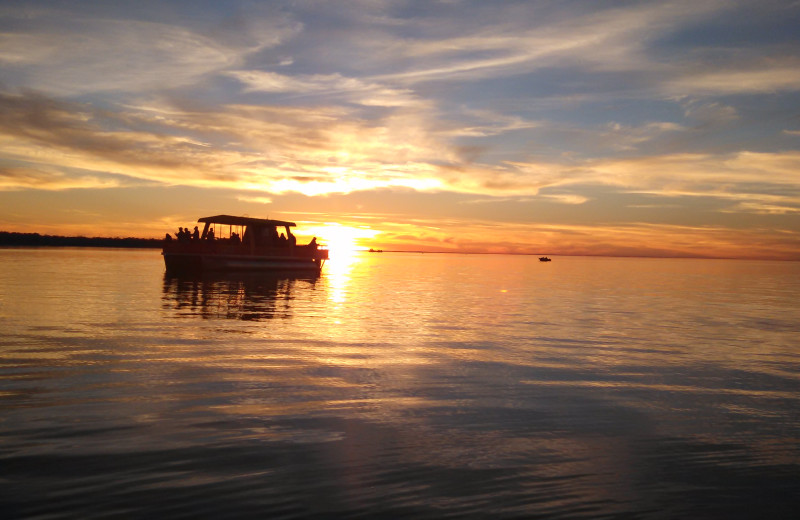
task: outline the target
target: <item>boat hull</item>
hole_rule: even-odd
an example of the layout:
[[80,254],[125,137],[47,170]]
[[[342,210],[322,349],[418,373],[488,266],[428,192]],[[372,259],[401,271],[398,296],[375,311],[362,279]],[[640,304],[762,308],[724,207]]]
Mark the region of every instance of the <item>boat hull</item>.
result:
[[267,251],[260,253],[193,251],[190,247],[165,247],[162,252],[167,272],[171,274],[213,272],[304,272],[319,273],[327,256],[327,250],[303,250],[299,248],[295,251]]

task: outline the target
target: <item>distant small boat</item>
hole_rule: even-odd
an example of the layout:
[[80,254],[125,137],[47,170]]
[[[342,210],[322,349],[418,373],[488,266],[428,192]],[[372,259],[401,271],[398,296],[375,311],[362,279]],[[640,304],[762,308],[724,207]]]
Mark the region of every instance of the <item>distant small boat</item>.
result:
[[539,257],[539,261],[542,262],[550,262],[551,260],[551,259],[545,256],[541,257]]
[[[308,245],[298,245],[290,230],[296,223],[283,221],[223,215],[199,218],[197,223],[206,223],[201,236],[196,226],[194,234],[187,230],[175,240],[168,234],[164,239],[162,252],[167,272],[171,274],[182,273],[249,271],[271,272],[302,271],[318,274],[328,256],[328,250],[318,247],[315,237]],[[214,228],[226,231],[227,238],[215,236]],[[279,236],[278,228],[283,228],[286,233]]]
[[369,252],[374,253],[381,253],[384,251],[380,249],[375,249],[371,248],[370,247]]

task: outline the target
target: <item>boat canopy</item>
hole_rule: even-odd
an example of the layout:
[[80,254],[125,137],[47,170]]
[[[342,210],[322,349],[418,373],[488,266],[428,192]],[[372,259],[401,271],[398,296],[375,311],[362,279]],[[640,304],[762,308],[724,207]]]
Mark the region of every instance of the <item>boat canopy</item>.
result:
[[199,222],[229,225],[263,227],[292,227],[297,225],[293,222],[267,219],[225,215],[216,215],[218,216],[203,217],[198,219]]

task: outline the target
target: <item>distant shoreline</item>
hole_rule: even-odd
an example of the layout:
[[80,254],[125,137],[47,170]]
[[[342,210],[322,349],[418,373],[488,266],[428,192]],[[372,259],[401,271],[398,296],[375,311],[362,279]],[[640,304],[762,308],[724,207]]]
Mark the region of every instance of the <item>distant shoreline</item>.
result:
[[123,238],[117,237],[95,237],[73,236],[44,235],[37,233],[25,233],[0,231],[0,247],[99,247],[153,249],[160,249],[162,245],[162,239],[152,239],[127,237]]
[[[66,236],[0,231],[0,248],[5,247],[86,247],[140,249],[161,249],[163,245],[163,239],[154,238]],[[793,261],[798,262],[800,258],[743,258],[716,256],[692,255],[598,255],[576,254],[540,253],[494,253],[474,251],[435,251],[413,250],[396,250],[387,249],[372,252],[389,253],[441,254],[487,255],[498,254],[517,256],[572,256],[630,258],[677,259],[739,260]],[[360,252],[368,253],[367,249]]]

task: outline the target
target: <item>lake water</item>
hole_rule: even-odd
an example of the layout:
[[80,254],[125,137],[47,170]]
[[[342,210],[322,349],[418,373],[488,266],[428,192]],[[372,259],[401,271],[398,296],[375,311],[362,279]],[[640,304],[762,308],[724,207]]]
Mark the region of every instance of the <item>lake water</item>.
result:
[[555,257],[549,264],[524,256],[368,253],[327,263],[319,279],[240,277],[193,280],[166,278],[159,251],[76,249],[0,249],[0,518],[547,518],[672,519],[796,518],[800,492],[800,262]]

